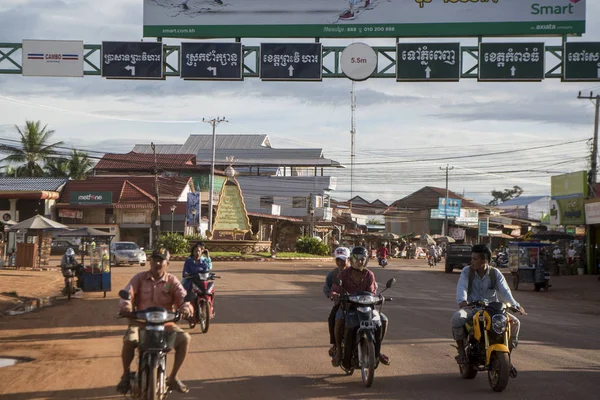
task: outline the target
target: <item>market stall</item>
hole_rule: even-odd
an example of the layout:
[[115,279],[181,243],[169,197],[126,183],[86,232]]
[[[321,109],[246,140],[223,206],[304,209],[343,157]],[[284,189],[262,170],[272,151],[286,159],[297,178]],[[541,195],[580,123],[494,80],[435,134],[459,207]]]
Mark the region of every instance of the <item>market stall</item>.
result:
[[104,292],[104,297],[106,297],[106,292],[111,290],[111,268],[110,243],[114,235],[97,229],[87,227],[74,230],[59,234],[58,236],[64,238],[68,237],[73,238],[80,238],[82,242],[81,249],[81,263],[83,266],[81,280],[81,288],[83,292]]
[[542,249],[550,245],[542,243],[520,242],[511,242],[508,249],[509,265],[509,269],[513,277],[513,286],[516,291],[521,283],[533,283],[536,291],[540,291],[540,289],[548,290],[550,286],[550,273],[546,270],[541,255]]

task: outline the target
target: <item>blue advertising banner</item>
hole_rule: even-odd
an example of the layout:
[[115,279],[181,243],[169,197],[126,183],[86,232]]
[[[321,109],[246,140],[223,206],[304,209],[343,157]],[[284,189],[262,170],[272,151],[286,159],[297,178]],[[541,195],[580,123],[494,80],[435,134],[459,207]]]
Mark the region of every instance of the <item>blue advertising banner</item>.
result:
[[[443,198],[439,198],[438,207],[438,211],[441,216],[444,217],[447,215],[449,217],[460,217],[460,212],[462,201],[459,199]],[[448,203],[446,205],[446,199]]]
[[188,193],[187,196],[186,219],[186,225],[189,226],[198,227],[200,218],[200,193]]
[[479,220],[479,236],[488,236],[489,226],[489,219],[485,218],[487,219],[481,220]]

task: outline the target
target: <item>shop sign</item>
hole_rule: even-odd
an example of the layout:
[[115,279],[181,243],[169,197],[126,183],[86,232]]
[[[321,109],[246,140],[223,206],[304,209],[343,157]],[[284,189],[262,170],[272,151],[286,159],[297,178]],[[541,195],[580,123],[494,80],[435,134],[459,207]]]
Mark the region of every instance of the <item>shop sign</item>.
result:
[[596,202],[592,203],[589,203],[585,204],[585,214],[586,224],[589,225],[600,224],[600,202]]
[[468,226],[477,226],[479,219],[479,210],[475,209],[468,209],[460,208],[460,216],[455,219],[455,223]]
[[126,213],[122,213],[122,223],[127,224],[142,224],[147,223],[146,218],[146,213],[142,212],[130,212]]
[[70,209],[59,209],[58,216],[63,218],[82,219],[83,217],[83,212],[82,210]]
[[489,224],[489,219],[485,218],[487,219],[479,220],[479,236],[488,236]]
[[560,219],[560,225],[575,225],[586,224],[585,215],[584,198],[571,198],[569,199],[562,199],[557,201],[558,203]]
[[579,171],[575,172],[551,177],[551,196],[552,200],[581,197],[587,196],[587,171]]
[[452,238],[456,240],[464,240],[466,235],[466,230],[462,228],[450,227],[449,229],[449,233]]
[[70,204],[112,204],[112,192],[94,192],[74,191],[70,193]]

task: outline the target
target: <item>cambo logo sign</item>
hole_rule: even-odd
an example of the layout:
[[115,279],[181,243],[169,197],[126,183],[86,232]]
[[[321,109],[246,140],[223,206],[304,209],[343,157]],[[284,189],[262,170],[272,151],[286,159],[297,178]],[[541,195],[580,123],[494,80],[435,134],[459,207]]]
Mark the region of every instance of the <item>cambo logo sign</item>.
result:
[[186,1],[186,7],[182,6],[183,0],[144,0],[144,37],[228,38],[235,37],[289,38],[326,37],[358,38],[363,37],[455,37],[497,35],[579,35],[585,32],[586,0],[370,0],[367,5],[366,0],[290,0],[228,1],[223,2],[194,0]]
[[78,191],[70,193],[70,204],[112,204],[112,192],[85,192]]
[[40,40],[23,40],[22,45],[22,72],[23,76],[39,76],[62,77],[82,77],[84,73],[83,62],[83,41],[62,41]]

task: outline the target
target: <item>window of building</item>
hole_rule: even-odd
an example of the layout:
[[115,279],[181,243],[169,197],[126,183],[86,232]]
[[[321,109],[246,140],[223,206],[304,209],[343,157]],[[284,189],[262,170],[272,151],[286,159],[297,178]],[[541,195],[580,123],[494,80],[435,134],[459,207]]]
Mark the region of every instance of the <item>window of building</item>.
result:
[[274,201],[273,196],[261,196],[260,199],[260,206],[261,208],[265,208],[269,207],[274,204]]
[[293,202],[293,208],[307,208],[307,198],[305,197],[293,197],[292,204]]

